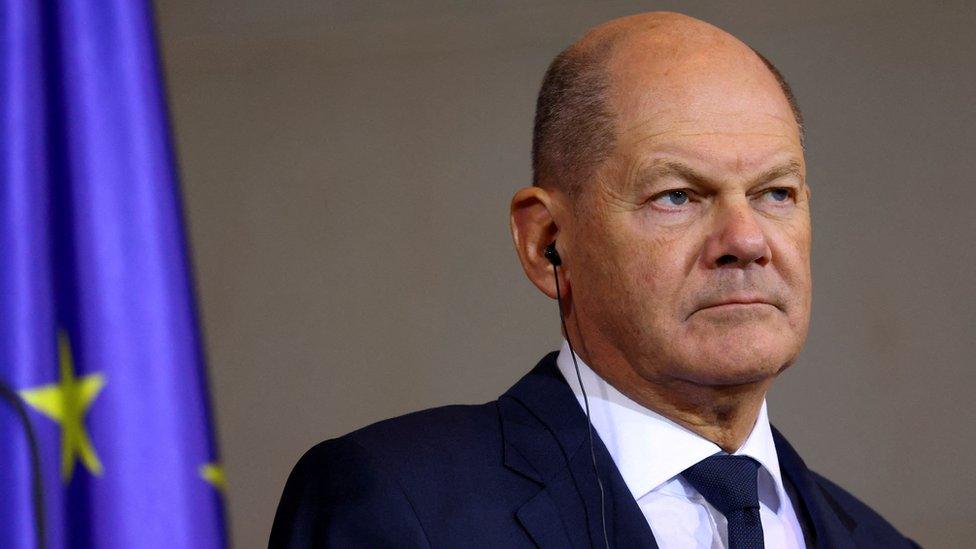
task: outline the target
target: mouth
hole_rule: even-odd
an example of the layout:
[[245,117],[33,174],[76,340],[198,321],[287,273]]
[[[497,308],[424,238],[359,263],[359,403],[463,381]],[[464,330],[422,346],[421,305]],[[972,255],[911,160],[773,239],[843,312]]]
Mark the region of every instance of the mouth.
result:
[[700,312],[725,312],[732,313],[739,312],[758,311],[765,308],[769,308],[781,310],[779,306],[764,298],[757,296],[730,296],[730,297],[708,302],[697,308],[689,317]]
[[728,309],[753,307],[760,306],[773,306],[772,304],[765,302],[728,302],[704,307],[698,310]]

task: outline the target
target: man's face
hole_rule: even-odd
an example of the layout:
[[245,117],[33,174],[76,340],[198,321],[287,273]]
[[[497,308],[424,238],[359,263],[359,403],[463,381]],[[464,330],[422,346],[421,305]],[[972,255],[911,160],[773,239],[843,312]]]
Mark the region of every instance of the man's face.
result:
[[811,299],[809,191],[806,186],[804,157],[792,111],[773,77],[755,56],[703,52],[680,59],[651,59],[642,48],[624,48],[611,62],[612,104],[616,113],[617,148],[576,200],[570,255],[576,265],[571,274],[575,312],[584,335],[594,329],[646,379],[662,382],[680,380],[703,385],[738,385],[772,377],[796,358],[806,337]]

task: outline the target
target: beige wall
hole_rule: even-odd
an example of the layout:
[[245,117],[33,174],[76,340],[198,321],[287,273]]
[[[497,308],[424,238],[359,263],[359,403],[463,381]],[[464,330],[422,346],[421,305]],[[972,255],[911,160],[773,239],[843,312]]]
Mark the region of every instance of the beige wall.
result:
[[286,475],[299,455],[313,443],[388,416],[438,404],[489,401],[506,389],[559,341],[555,307],[524,279],[510,243],[506,215],[510,194],[529,179],[530,135],[535,93],[549,59],[588,27],[611,17],[652,8],[676,9],[718,24],[767,54],[791,80],[808,120],[808,164],[813,193],[815,303],[810,337],[800,362],[780,380],[770,396],[771,417],[813,467],[849,488],[926,547],[972,547],[976,493],[973,335],[976,324],[976,183],[975,110],[976,8],[963,2],[804,2],[786,6],[781,2],[321,2],[156,0],[207,344],[220,444],[230,485],[227,501],[237,547],[263,546]]

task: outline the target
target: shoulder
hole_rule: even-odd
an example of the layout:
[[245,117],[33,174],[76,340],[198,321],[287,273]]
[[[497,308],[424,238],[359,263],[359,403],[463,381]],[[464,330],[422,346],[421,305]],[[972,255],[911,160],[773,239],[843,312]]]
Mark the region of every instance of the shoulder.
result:
[[[417,504],[424,494],[416,487],[434,484],[444,485],[445,476],[468,469],[477,462],[476,456],[487,454],[500,438],[495,402],[474,406],[454,405],[420,411],[378,422],[340,437],[324,441],[307,450],[292,470],[279,503],[271,538],[271,546],[298,547],[313,546],[322,541],[382,546],[392,539],[402,546],[428,546],[427,533],[417,512]],[[375,531],[375,524],[386,524],[385,530],[381,533]]]
[[902,535],[897,529],[873,509],[837,484],[816,472],[810,471],[810,475],[827,500],[850,525],[857,525],[857,535],[864,538],[874,546],[885,547],[919,547],[916,543]]
[[481,405],[452,405],[427,409],[380,421],[352,432],[338,439],[357,445],[370,454],[378,461],[399,469],[423,468],[430,465],[432,459],[442,467],[459,460],[463,460],[501,445],[501,432],[496,400]]
[[422,410],[370,424],[340,437],[322,442],[310,449],[298,463],[311,467],[328,464],[334,469],[343,467],[351,456],[359,466],[365,460],[375,467],[399,471],[430,467],[436,464],[442,467],[501,446],[501,433],[496,400],[482,405],[452,405]]

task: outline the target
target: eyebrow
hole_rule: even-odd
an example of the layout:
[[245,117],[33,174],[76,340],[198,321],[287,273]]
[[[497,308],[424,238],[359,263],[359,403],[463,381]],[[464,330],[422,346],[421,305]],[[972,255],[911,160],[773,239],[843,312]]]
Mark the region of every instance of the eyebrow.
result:
[[[661,160],[644,169],[640,170],[637,182],[644,182],[656,178],[670,176],[676,176],[702,186],[710,179],[690,166],[679,161],[671,160]],[[754,185],[760,185],[787,176],[794,176],[804,182],[802,166],[797,160],[793,159],[785,163],[768,169],[755,178]]]

